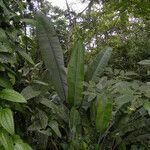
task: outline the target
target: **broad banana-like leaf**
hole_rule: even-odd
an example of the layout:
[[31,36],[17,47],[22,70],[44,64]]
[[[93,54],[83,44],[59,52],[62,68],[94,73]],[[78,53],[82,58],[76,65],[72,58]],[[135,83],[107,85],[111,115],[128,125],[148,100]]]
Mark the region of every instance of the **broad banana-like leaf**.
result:
[[37,12],[35,15],[35,18],[37,22],[37,34],[38,42],[41,51],[42,57],[46,67],[48,70],[53,83],[54,87],[57,92],[59,96],[62,100],[66,100],[67,82],[65,69],[64,65],[63,54],[59,41],[53,26],[48,17],[47,17],[43,14],[41,12]]
[[68,99],[67,97],[68,103],[72,106],[79,106],[81,104],[82,100],[83,87],[84,75],[84,50],[83,43],[79,40],[77,40],[74,45],[73,47],[72,54],[70,62],[68,66]]
[[103,51],[98,54],[97,55],[89,65],[89,66],[86,73],[85,74],[85,80],[87,81],[94,80],[94,81],[103,74],[104,70],[107,65],[111,55],[112,50],[113,49],[109,47],[107,48]]
[[110,120],[112,116],[112,102],[107,99],[104,99],[103,95],[102,97],[100,96],[98,100],[96,111],[96,128],[98,132],[103,133],[107,128],[109,124]]
[[79,128],[81,121],[80,115],[78,111],[75,107],[72,107],[70,112],[69,125],[70,130],[72,134],[72,138],[74,138],[76,134],[80,133],[78,132],[79,130]]

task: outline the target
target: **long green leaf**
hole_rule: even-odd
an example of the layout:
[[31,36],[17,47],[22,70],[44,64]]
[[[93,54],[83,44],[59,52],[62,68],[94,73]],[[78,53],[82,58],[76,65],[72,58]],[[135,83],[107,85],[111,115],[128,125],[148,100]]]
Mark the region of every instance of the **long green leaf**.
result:
[[26,23],[27,24],[34,26],[36,26],[36,21],[32,19],[26,18],[22,19],[21,20],[21,21]]
[[22,95],[15,91],[11,89],[3,89],[0,93],[0,99],[2,99],[14,102],[22,103],[26,103],[26,101],[24,97]]
[[73,50],[70,62],[68,66],[68,99],[67,97],[68,103],[72,106],[77,106],[81,104],[82,100],[83,87],[84,75],[84,50],[83,43],[79,40],[77,41],[76,41],[73,47]]
[[14,150],[32,150],[32,149],[28,144],[21,142],[19,143],[15,143]]
[[33,65],[35,65],[32,59],[29,54],[28,54],[24,51],[18,51],[19,54],[28,62]]
[[59,129],[58,123],[55,121],[50,121],[48,124],[55,133],[57,136],[61,138],[61,133]]
[[13,141],[11,137],[11,136],[8,135],[10,134],[3,129],[0,129],[0,142],[3,146],[5,149],[6,150],[13,150]]
[[4,108],[6,109],[0,109],[0,123],[4,129],[6,129],[9,133],[13,135],[14,133],[14,121],[12,111],[8,108]]
[[69,127],[71,131],[73,137],[75,137],[75,134],[77,134],[77,131],[80,129],[78,128],[81,122],[80,113],[79,115],[78,109],[77,111],[75,107],[72,107],[70,113],[69,123]]
[[26,100],[32,99],[33,98],[37,96],[39,96],[40,92],[40,91],[35,90],[32,86],[28,86],[22,90],[21,94],[23,95]]
[[97,131],[98,131],[102,133],[106,130],[109,124],[110,119],[112,115],[112,104],[109,100],[108,102],[108,99],[103,99],[103,95],[102,97],[100,96],[98,100],[98,102],[96,110],[96,125]]
[[139,62],[137,63],[144,66],[150,66],[150,60],[143,60]]
[[111,55],[112,50],[113,49],[109,47],[107,48],[103,51],[98,54],[89,65],[89,66],[85,75],[86,82],[87,81],[94,80],[94,81],[103,74],[104,70],[107,65]]
[[79,125],[81,120],[80,119],[80,115],[78,111],[78,109],[77,111],[75,107],[72,107],[70,112],[69,125],[70,130],[71,129],[75,128]]
[[66,100],[67,83],[66,74],[64,66],[64,63],[62,50],[57,36],[53,26],[48,17],[47,17],[43,14],[39,12],[38,11],[35,15],[35,17],[38,23],[37,24],[37,34],[39,45],[41,52],[45,65],[49,71],[53,83],[56,90],[58,94],[62,100]]

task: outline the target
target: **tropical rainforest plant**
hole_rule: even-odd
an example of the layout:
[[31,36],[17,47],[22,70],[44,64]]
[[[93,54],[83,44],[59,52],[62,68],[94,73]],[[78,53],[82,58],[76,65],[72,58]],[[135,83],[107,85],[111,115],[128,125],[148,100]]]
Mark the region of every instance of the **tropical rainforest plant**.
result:
[[[126,1],[119,1],[118,3],[111,1],[100,1],[94,0],[90,1],[88,7],[82,12],[77,14],[69,9],[65,12],[43,0],[37,2],[37,8],[34,8],[34,1],[30,0],[26,2],[18,0],[8,0],[8,2],[1,0],[0,5],[0,95],[0,149],[9,150],[26,150],[30,149],[41,150],[56,149],[73,150],[110,150],[124,150],[129,149],[134,150],[141,149],[146,150],[150,148],[150,99],[149,68],[148,21],[147,16],[148,8],[147,2],[133,1],[129,1],[131,7],[129,8]],[[135,18],[135,21],[129,20]],[[103,6],[99,9],[99,5]],[[66,15],[63,18],[62,14]]]
[[[147,133],[149,129],[149,125],[146,126],[149,116],[148,111],[147,113],[149,103],[148,100],[149,97],[143,97],[148,91],[148,85],[138,82],[131,83],[126,81],[120,81],[117,79],[107,79],[107,77],[101,77],[109,60],[112,50],[111,48],[107,48],[102,52],[96,56],[84,72],[84,55],[85,51],[81,37],[79,36],[75,39],[72,48],[72,53],[66,74],[66,70],[64,66],[62,51],[58,41],[58,39],[49,18],[40,12],[37,12],[35,16],[37,23],[37,36],[43,60],[48,71],[49,80],[56,91],[57,92],[53,94],[45,92],[36,98],[41,105],[37,106],[36,114],[33,118],[33,122],[31,126],[29,126],[29,130],[36,132],[43,133],[45,141],[43,145],[39,145],[49,148],[58,149],[97,149],[122,148],[126,149],[130,148],[133,149],[137,142],[139,147],[148,148],[148,143],[144,140],[148,138]],[[135,134],[141,138],[141,142],[133,138]],[[140,122],[139,126],[135,126],[136,122]],[[141,89],[144,85],[145,91]],[[35,118],[38,113],[38,120]],[[137,90],[138,86],[142,87]],[[25,88],[22,92],[25,93]],[[32,98],[38,95],[33,95]],[[141,99],[144,98],[145,102]],[[47,146],[44,144],[47,143]]]
[[[0,3],[0,16],[1,20],[0,25],[0,101],[0,149],[10,150],[17,149],[31,150],[31,147],[27,144],[23,142],[19,135],[17,135],[16,127],[15,125],[14,114],[17,113],[19,107],[22,107],[22,104],[27,103],[27,102],[23,96],[17,90],[12,86],[16,85],[17,81],[16,81],[19,75],[19,71],[20,66],[15,64],[19,63],[19,59],[20,57],[26,61],[32,64],[33,64],[33,62],[29,55],[24,51],[24,43],[23,43],[19,45],[18,42],[20,42],[25,36],[22,34],[21,29],[17,23],[19,22],[19,17],[13,9],[6,2],[2,1]],[[22,2],[18,2],[17,6],[19,5],[23,5],[23,3]],[[18,69],[17,71],[14,69]],[[17,37],[20,36],[20,38]]]

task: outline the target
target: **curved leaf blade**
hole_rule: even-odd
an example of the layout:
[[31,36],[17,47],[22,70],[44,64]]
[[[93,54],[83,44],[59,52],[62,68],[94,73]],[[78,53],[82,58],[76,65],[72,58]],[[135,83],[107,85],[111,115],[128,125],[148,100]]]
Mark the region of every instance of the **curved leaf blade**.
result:
[[11,110],[7,108],[3,109],[0,109],[0,123],[4,129],[6,129],[9,133],[13,135],[14,133],[14,129],[15,131],[14,126],[14,122],[13,115]]
[[61,133],[59,129],[58,123],[57,122],[53,120],[54,121],[50,121],[48,124],[55,133],[57,136],[61,138]]
[[74,138],[76,133],[77,135],[77,131],[79,130],[79,128],[81,121],[80,115],[78,111],[75,107],[72,107],[70,113],[69,123],[69,127],[73,135]]
[[13,150],[13,141],[11,137],[9,135],[4,129],[0,129],[0,142],[3,146],[5,149],[6,150]]
[[59,96],[62,100],[66,100],[67,82],[65,69],[64,64],[63,55],[61,47],[57,36],[53,26],[48,17],[47,17],[43,14],[41,12],[37,12],[35,15],[35,17],[38,23],[37,24],[37,34],[39,45],[41,51],[42,57],[44,61],[45,65],[49,71],[50,76],[52,79],[53,84]]
[[19,54],[28,62],[34,66],[35,64],[29,54],[24,51],[18,51]]
[[137,63],[144,66],[150,66],[150,60],[143,60],[139,62]]
[[111,120],[112,112],[112,103],[106,99],[104,101],[103,97],[99,97],[99,99],[96,110],[96,127],[97,131],[103,133],[107,128],[109,124],[110,118]]
[[15,91],[11,89],[3,89],[0,93],[0,99],[3,99],[9,101],[21,103],[26,103],[26,101],[24,97],[22,95]]
[[32,149],[28,144],[21,142],[19,143],[15,143],[14,150],[32,150]]
[[110,58],[112,52],[112,48],[109,47],[107,48],[103,51],[98,54],[89,65],[89,66],[85,75],[86,82],[87,81],[94,80],[94,81],[103,74],[104,70],[107,65]]
[[32,86],[28,86],[24,88],[21,92],[21,93],[27,101],[28,100],[29,100],[40,95],[40,91],[35,90]]
[[72,107],[70,113],[69,126],[70,129],[76,128],[80,123],[81,121],[80,115],[78,111],[75,107]]
[[84,75],[84,50],[83,43],[79,40],[77,41],[76,41],[73,47],[73,50],[70,62],[68,66],[68,99],[67,97],[68,103],[72,106],[79,106],[81,104],[82,100],[83,87]]
[[14,134],[13,137],[14,145],[14,149],[12,150],[32,150],[32,148],[26,143],[24,143],[20,137],[20,136]]

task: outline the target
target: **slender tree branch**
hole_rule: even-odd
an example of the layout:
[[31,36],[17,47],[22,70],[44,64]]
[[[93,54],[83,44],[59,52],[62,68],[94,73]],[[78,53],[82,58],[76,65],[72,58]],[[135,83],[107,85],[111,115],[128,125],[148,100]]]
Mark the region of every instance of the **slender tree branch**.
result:
[[69,5],[67,0],[65,0],[67,8],[69,19],[69,24],[71,25],[72,24],[71,13]]

